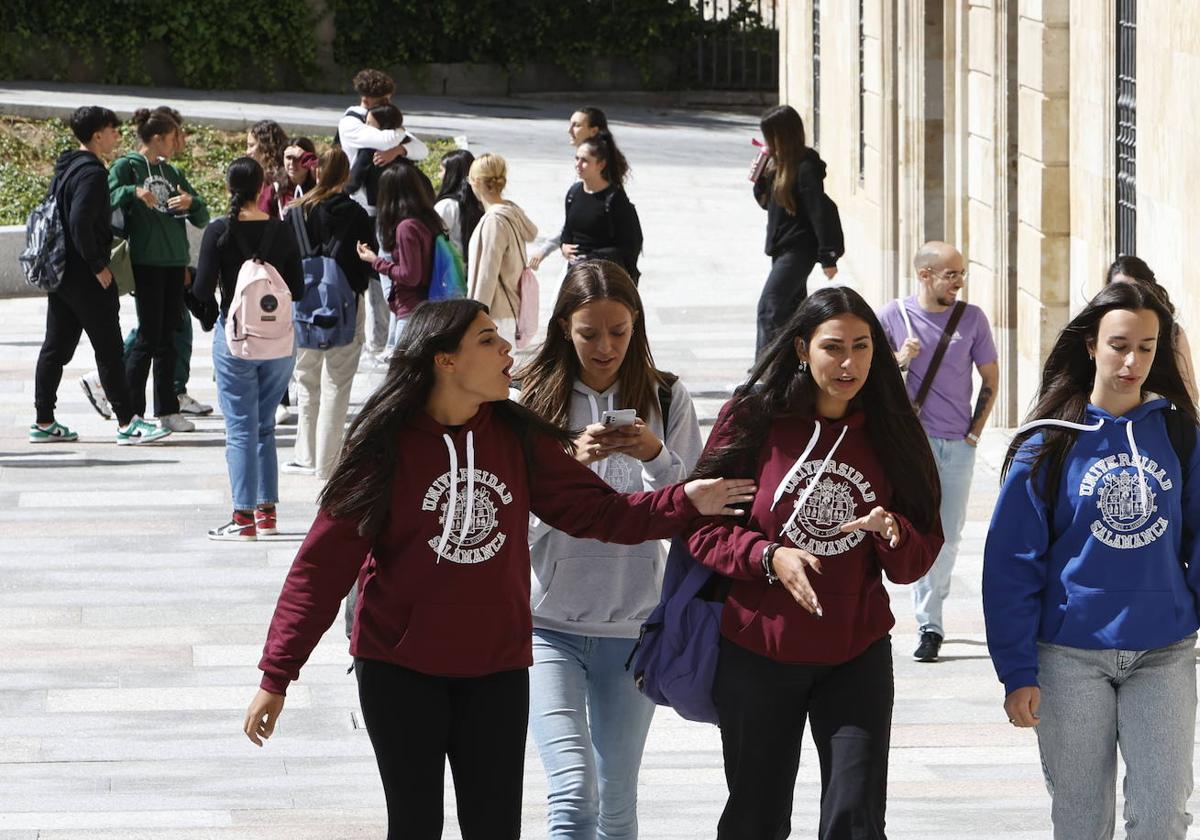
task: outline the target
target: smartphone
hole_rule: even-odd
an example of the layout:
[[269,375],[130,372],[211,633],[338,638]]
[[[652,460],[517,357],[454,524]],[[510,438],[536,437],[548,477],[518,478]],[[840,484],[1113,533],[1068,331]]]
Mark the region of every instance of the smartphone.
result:
[[627,427],[633,425],[636,419],[636,409],[628,408],[630,409],[610,410],[604,411],[601,416],[600,423],[607,429],[613,429]]

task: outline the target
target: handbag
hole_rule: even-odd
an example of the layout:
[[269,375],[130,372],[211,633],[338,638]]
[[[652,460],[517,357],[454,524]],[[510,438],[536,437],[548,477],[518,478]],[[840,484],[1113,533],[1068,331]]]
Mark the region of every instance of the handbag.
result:
[[109,267],[120,295],[130,294],[134,291],[135,283],[128,240],[120,237],[113,237],[110,254]]

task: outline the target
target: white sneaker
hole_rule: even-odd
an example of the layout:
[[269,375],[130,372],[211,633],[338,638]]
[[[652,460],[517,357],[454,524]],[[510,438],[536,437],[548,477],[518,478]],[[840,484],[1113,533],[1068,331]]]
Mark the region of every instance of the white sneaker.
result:
[[189,415],[202,416],[212,414],[214,409],[211,405],[205,404],[198,401],[186,393],[178,394],[178,400],[180,409],[180,413]]
[[159,417],[159,423],[162,428],[167,429],[173,432],[190,432],[195,431],[196,425],[181,414],[177,413]]
[[105,419],[111,419],[113,415],[110,404],[107,398],[97,372],[91,372],[80,378],[80,385],[87,398],[95,410]]
[[276,425],[292,425],[296,423],[296,418],[288,407],[281,404],[276,408],[275,417]]
[[289,474],[311,476],[315,475],[315,468],[310,466],[306,466],[293,461],[289,461],[280,465],[279,469],[282,473]]

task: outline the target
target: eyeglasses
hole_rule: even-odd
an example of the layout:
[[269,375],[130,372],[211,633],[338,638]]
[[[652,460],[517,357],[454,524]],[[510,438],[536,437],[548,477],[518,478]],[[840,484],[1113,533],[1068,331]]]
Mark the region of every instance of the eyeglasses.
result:
[[953,281],[957,279],[965,283],[968,275],[968,270],[964,269],[965,270],[949,270],[937,272],[930,271],[945,280]]

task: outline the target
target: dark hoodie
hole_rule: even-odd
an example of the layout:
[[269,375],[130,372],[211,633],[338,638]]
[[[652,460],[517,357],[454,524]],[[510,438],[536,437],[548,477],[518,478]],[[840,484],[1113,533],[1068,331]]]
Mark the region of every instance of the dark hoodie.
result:
[[68,234],[66,241],[66,263],[64,282],[69,283],[75,277],[83,277],[91,282],[95,282],[95,276],[108,265],[112,246],[111,212],[107,184],[107,170],[98,157],[90,151],[72,150],[61,153],[56,162],[53,184],[61,209],[63,221]]
[[[700,563],[733,580],[723,608],[721,630],[727,639],[753,652],[788,664],[840,664],[854,659],[895,625],[882,575],[897,583],[914,583],[930,569],[944,541],[939,521],[925,534],[891,508],[891,489],[865,427],[866,415],[859,409],[836,421],[791,416],[774,419],[755,464],[739,465],[737,475],[754,475],[759,489],[744,524],[713,518],[690,534],[689,547]],[[784,585],[768,583],[761,561],[763,550],[773,542],[806,550],[822,561],[823,573],[808,571],[808,578],[825,615],[820,619],[802,609]],[[894,549],[877,533],[860,530],[842,534],[841,524],[869,513],[877,505],[893,513],[900,527],[900,542]],[[739,423],[726,405],[712,430],[706,453],[732,441]]]
[[398,431],[390,512],[382,531],[374,538],[360,536],[356,522],[319,513],[296,557],[282,589],[259,666],[263,673],[261,687],[282,695],[335,618],[341,602],[357,578],[360,595],[349,647],[352,656],[384,661],[430,675],[474,677],[532,665],[531,577],[528,533],[530,512],[568,534],[632,545],[680,533],[699,516],[678,483],[652,493],[622,495],[565,452],[558,442],[545,436],[534,441],[533,471],[528,470],[519,437],[488,402],[469,422],[455,429],[442,426],[421,410]]
[[378,250],[374,223],[364,208],[344,192],[337,192],[312,207],[305,205],[289,205],[288,213],[305,210],[306,224],[311,245],[316,248],[334,241],[339,242],[335,259],[353,291],[360,295],[366,292],[370,279],[376,275],[370,264],[362,260],[357,253],[357,242],[363,242],[373,250]]
[[788,252],[797,251],[815,255],[823,267],[834,267],[838,257],[835,244],[841,238],[836,228],[838,221],[828,212],[823,200],[826,165],[815,150],[808,148],[801,159],[793,189],[797,213],[793,215],[775,201],[773,193],[773,177],[768,170],[754,184],[753,191],[755,198],[768,212],[765,253],[773,258]]

